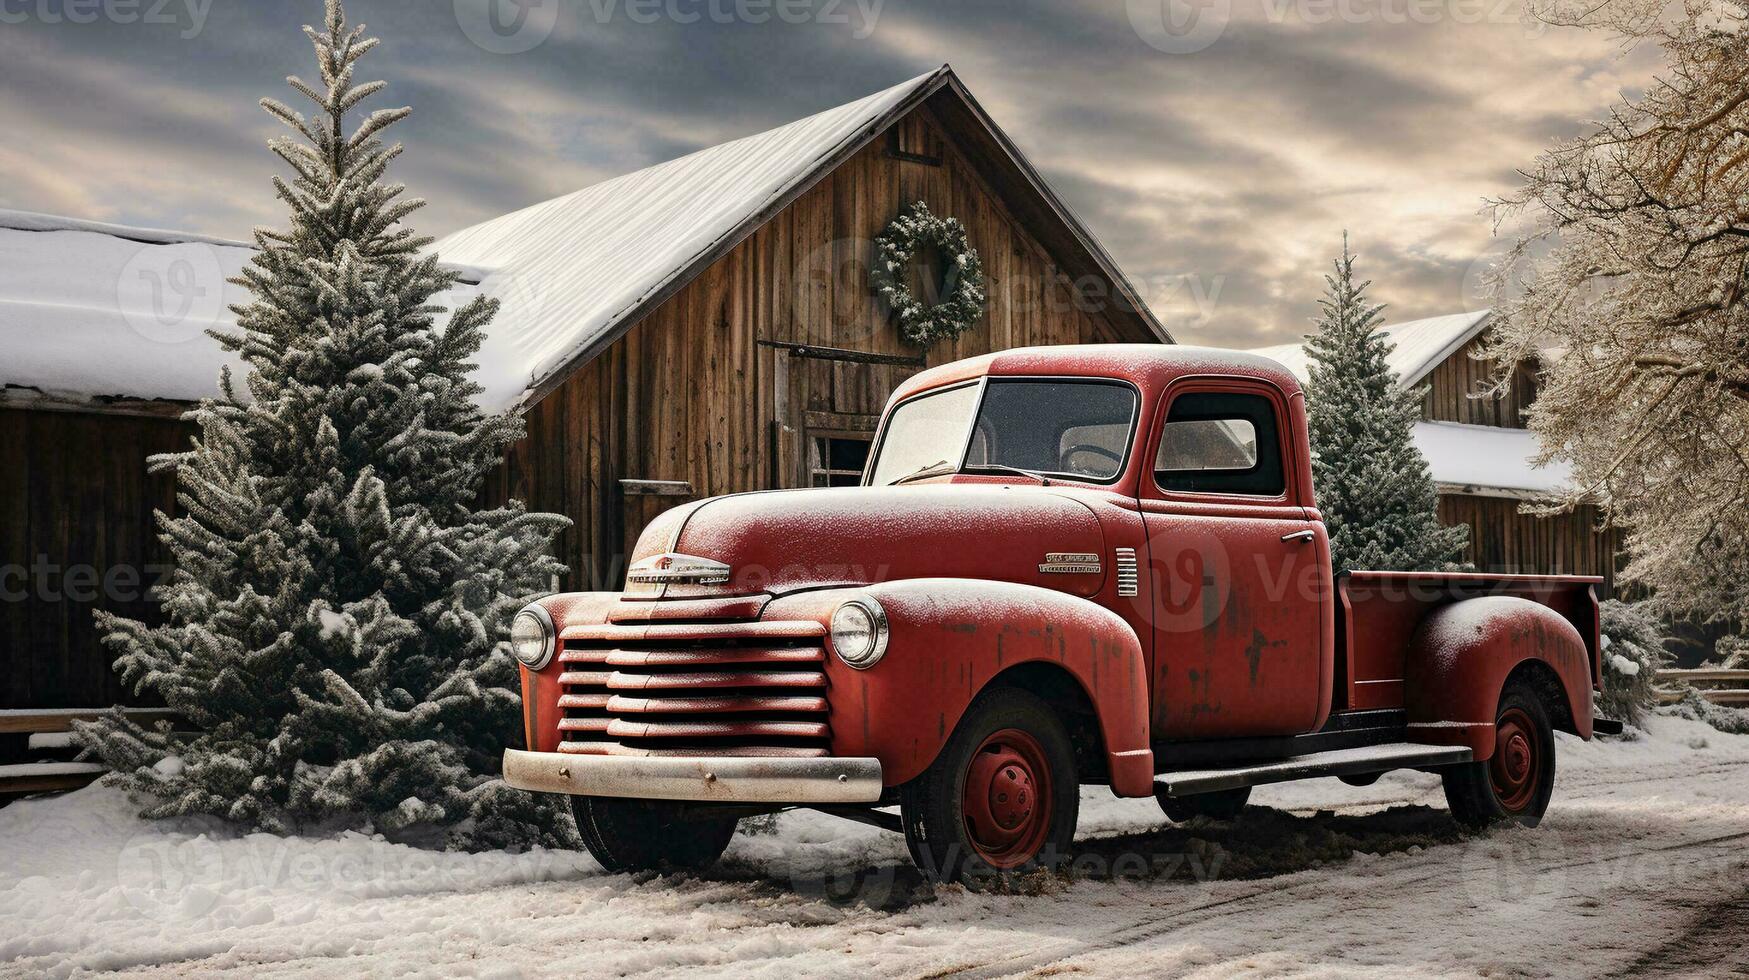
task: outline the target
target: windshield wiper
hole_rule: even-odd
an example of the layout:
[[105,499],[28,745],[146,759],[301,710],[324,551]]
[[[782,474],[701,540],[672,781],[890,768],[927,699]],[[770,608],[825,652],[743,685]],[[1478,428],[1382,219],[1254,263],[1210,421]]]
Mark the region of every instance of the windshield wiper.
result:
[[889,485],[898,485],[917,480],[957,472],[957,467],[944,459],[924,466],[892,481]]
[[966,467],[966,471],[992,471],[1010,473],[1027,477],[1038,481],[1041,486],[1051,486],[1050,482],[1047,477],[1040,473],[1001,463],[984,463]]

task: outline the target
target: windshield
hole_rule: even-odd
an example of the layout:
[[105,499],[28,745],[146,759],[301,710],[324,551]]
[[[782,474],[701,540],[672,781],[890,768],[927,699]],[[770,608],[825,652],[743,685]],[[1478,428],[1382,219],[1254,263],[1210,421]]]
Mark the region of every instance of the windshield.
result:
[[1109,482],[1121,472],[1130,445],[1137,404],[1134,388],[1114,382],[1067,380],[990,380],[985,386],[967,385],[911,399],[896,407],[888,421],[870,478],[871,485],[888,485],[916,475],[1013,470],[1094,482]]

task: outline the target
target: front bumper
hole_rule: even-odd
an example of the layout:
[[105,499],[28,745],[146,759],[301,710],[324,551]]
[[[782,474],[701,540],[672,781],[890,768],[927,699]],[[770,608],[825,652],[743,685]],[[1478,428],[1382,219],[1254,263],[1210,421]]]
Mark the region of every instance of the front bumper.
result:
[[736,803],[849,804],[878,802],[883,792],[881,763],[875,758],[777,758],[716,756],[678,757],[576,755],[506,749],[503,758],[503,777],[510,786],[530,791],[594,796]]

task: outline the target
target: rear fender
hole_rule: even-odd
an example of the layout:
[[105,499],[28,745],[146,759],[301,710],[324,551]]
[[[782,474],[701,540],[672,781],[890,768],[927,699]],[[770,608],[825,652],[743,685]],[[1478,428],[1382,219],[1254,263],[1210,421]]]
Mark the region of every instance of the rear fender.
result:
[[[1589,740],[1593,732],[1590,705],[1591,667],[1585,643],[1574,626],[1553,609],[1527,599],[1510,596],[1482,596],[1443,605],[1426,615],[1415,634],[1405,662],[1405,699],[1411,740],[1421,743],[1470,746],[1478,760],[1490,758],[1494,751],[1495,721],[1499,700],[1508,677],[1521,668],[1554,680],[1545,696],[1558,700],[1548,708],[1558,727]],[[1548,670],[1525,666],[1532,663],[1545,665]]]
[[1122,797],[1152,794],[1153,757],[1149,742],[1147,673],[1141,646],[1133,629],[1119,616],[1088,600],[1033,586],[964,579],[919,579],[855,588],[798,594],[774,600],[764,613],[767,618],[830,620],[833,611],[849,597],[873,596],[886,612],[891,636],[884,658],[868,670],[852,669],[835,656],[828,656],[833,752],[841,756],[874,756],[882,761],[884,782],[892,787],[921,774],[937,756],[972,700],[1002,672],[1027,663],[1055,664],[1072,677],[1093,705],[1114,792]]

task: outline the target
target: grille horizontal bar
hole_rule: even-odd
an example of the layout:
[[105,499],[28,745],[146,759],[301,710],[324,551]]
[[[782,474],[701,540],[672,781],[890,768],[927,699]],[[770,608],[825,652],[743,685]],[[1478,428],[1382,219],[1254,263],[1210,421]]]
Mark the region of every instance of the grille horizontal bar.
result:
[[617,671],[608,676],[605,686],[610,690],[683,690],[774,687],[779,688],[805,688],[824,687],[826,682],[825,674],[817,671],[707,671],[676,673],[636,673]]
[[823,650],[818,647],[785,648],[755,647],[731,647],[719,649],[672,649],[638,650],[614,649],[606,651],[605,662],[608,666],[629,667],[682,667],[759,664],[809,664],[823,662]]
[[825,713],[828,709],[827,700],[819,697],[730,695],[711,697],[686,697],[634,698],[621,695],[612,695],[603,706],[614,715],[639,714],[704,714],[762,712],[794,712]]
[[822,738],[830,734],[827,724],[816,722],[782,721],[633,721],[615,718],[609,722],[606,729],[609,735],[620,738],[725,738],[755,736]]
[[822,624],[811,621],[656,622],[577,626],[562,630],[560,751],[582,754],[614,755],[819,757],[828,755],[831,735]]

